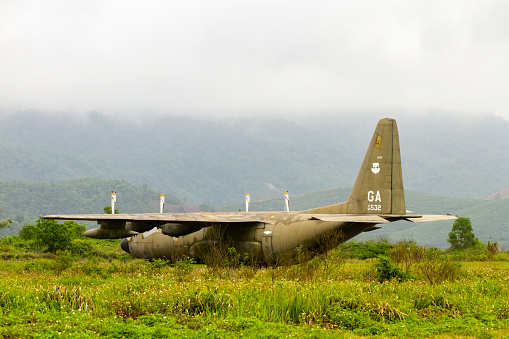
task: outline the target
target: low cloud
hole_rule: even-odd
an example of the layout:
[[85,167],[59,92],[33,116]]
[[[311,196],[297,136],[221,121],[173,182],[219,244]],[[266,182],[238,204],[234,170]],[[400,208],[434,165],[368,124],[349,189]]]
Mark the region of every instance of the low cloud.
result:
[[259,1],[252,3],[225,1],[168,2],[164,1],[49,1],[8,1],[0,3],[0,49],[2,56],[0,67],[0,108],[5,110],[34,108],[42,110],[76,112],[98,111],[136,115],[151,113],[209,115],[300,114],[324,111],[370,109],[445,110],[461,112],[487,112],[509,118],[509,103],[506,98],[509,87],[508,41],[509,25],[504,15],[509,9],[505,1],[408,1],[305,2]]

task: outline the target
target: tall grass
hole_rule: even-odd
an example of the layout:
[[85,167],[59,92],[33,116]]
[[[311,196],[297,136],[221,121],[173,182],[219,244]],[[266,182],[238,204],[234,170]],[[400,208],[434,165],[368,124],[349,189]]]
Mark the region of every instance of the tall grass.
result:
[[[297,329],[299,334],[313,328],[323,334],[378,335],[421,336],[441,333],[488,336],[509,329],[509,266],[498,262],[468,263],[460,267],[461,275],[458,279],[431,283],[426,279],[417,275],[406,281],[390,280],[380,284],[373,273],[375,261],[344,261],[339,269],[329,262],[327,268],[319,267],[311,278],[301,279],[288,271],[297,267],[259,268],[243,267],[221,274],[200,266],[188,267],[184,277],[176,266],[156,265],[142,260],[77,259],[65,268],[55,266],[56,259],[40,259],[29,261],[0,261],[0,333],[8,337],[36,337],[35,329],[45,332],[46,328],[72,328],[81,333],[109,334],[113,328],[129,328],[133,324],[145,322],[151,317],[176,320],[179,332],[210,326],[220,333],[219,323],[242,321],[246,333],[264,323],[286,324],[283,333]],[[226,334],[234,336],[238,330],[226,330]]]
[[[207,335],[218,337],[293,337],[384,336],[417,337],[438,335],[490,337],[509,335],[509,261],[455,262],[434,251],[420,248],[411,242],[388,246],[368,243],[368,249],[384,249],[385,265],[378,259],[345,259],[349,256],[340,249],[331,251],[328,256],[278,267],[218,266],[212,268],[193,264],[191,259],[185,258],[174,264],[161,260],[149,261],[133,259],[119,253],[114,255],[98,255],[97,250],[84,259],[66,252],[50,255],[33,253],[34,258],[14,255],[0,261],[0,338],[65,336],[70,337],[137,337],[160,338],[177,336],[202,337]],[[378,269],[392,269],[405,273],[404,279],[395,278],[379,279]],[[361,245],[355,248],[365,255]],[[11,253],[17,253],[10,242]]]

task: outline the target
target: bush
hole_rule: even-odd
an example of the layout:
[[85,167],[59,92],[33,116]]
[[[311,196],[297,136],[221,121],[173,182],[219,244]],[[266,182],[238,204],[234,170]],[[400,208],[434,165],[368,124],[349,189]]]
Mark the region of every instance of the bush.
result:
[[72,240],[83,235],[86,227],[71,221],[66,221],[63,223],[59,223],[55,220],[49,219],[43,219],[40,217],[37,221],[37,225],[26,225],[20,230],[19,234],[22,239],[32,241],[32,247],[36,249],[41,249],[45,248],[46,252],[56,253],[58,251],[63,251],[71,248]]
[[491,260],[494,255],[488,251],[484,244],[479,241],[477,241],[475,245],[471,247],[461,250],[452,250],[450,249],[445,252],[447,259],[455,261],[486,261]]
[[68,249],[71,254],[82,257],[93,255],[97,254],[91,242],[86,239],[74,239]]
[[400,267],[404,268],[404,272],[409,272],[413,264],[420,262],[425,259],[428,251],[426,248],[419,246],[412,240],[401,240],[389,250],[389,258],[394,262]]
[[0,244],[11,245],[19,244],[23,242],[22,241],[19,236],[14,235],[10,236],[0,237]]
[[75,259],[70,252],[66,251],[58,251],[57,254],[53,263],[53,268],[58,271],[61,271],[69,268],[72,267],[73,263],[74,263]]
[[509,261],[509,253],[505,252],[500,252],[494,255],[492,260],[495,261]]
[[382,255],[387,256],[390,249],[394,246],[386,240],[377,241],[369,240],[365,242],[350,241],[341,245],[341,247],[346,255],[350,258],[365,259],[372,258],[376,258]]
[[460,263],[443,260],[438,260],[433,258],[429,258],[417,266],[417,270],[422,278],[428,282],[433,285],[438,284],[444,281],[455,281],[461,277],[461,267]]
[[19,237],[24,240],[33,240],[37,237],[40,230],[39,230],[38,226],[29,224],[23,226],[21,230],[19,232]]
[[389,258],[385,256],[381,256],[379,260],[375,265],[376,270],[377,274],[377,278],[379,282],[382,282],[394,279],[396,279],[399,281],[407,280],[409,277],[409,275],[401,270],[398,266],[394,265]]
[[19,257],[20,252],[26,252],[29,248],[27,242],[21,239],[17,235],[10,236],[0,237],[0,258],[7,259]]
[[500,250],[498,246],[498,242],[494,242],[488,241],[488,243],[486,245],[486,250],[491,253],[495,255],[496,254],[500,252]]

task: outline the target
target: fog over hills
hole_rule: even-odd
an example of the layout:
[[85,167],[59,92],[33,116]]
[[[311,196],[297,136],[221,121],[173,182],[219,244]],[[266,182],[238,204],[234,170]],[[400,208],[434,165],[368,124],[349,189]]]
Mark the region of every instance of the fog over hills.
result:
[[[94,112],[82,117],[73,117],[67,114],[42,114],[35,110],[0,116],[0,181],[59,181],[88,177],[123,180],[139,184],[147,184],[152,189],[173,195],[192,205],[206,204],[217,207],[242,201],[245,193],[251,193],[255,200],[277,196],[287,190],[295,195],[328,188],[352,186],[378,119],[392,115],[387,113],[321,114],[299,117],[294,120],[263,118],[201,118],[170,116],[149,117],[145,120],[127,120]],[[480,199],[509,187],[509,159],[507,148],[509,141],[509,121],[490,115],[457,115],[440,112],[411,116],[395,113],[399,128],[405,189],[451,197]]]

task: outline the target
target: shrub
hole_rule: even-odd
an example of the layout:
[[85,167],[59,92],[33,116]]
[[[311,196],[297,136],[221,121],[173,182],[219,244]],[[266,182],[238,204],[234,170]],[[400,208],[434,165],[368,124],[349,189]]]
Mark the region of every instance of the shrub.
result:
[[497,254],[500,251],[498,246],[498,242],[494,242],[488,241],[488,243],[486,245],[486,250],[491,253],[493,254]]
[[379,282],[382,282],[394,279],[396,279],[399,281],[407,280],[409,277],[409,275],[401,270],[398,266],[394,265],[389,258],[385,256],[381,256],[375,266],[377,274],[377,278]]
[[33,240],[37,237],[39,230],[38,226],[29,224],[26,225],[25,224],[19,232],[19,237],[24,240]]
[[475,245],[471,247],[461,250],[447,250],[446,254],[448,258],[454,261],[487,261],[492,259],[493,254],[487,250],[484,244],[479,241],[477,241]]
[[443,260],[439,260],[432,258],[424,261],[417,266],[417,271],[423,279],[433,285],[440,283],[444,281],[453,281],[459,279],[461,275],[461,267],[460,263]]
[[70,268],[73,264],[75,260],[75,259],[71,253],[67,251],[58,251],[57,254],[53,263],[53,268],[58,271],[61,271]]
[[96,252],[91,242],[87,241],[87,239],[75,239],[71,244],[68,249],[73,255],[77,255],[78,256],[83,257],[91,255],[94,255]]
[[404,272],[409,272],[413,264],[424,260],[428,251],[426,248],[419,246],[412,240],[401,240],[389,250],[389,258],[399,266],[404,268]]
[[55,220],[49,219],[43,219],[40,217],[37,221],[37,225],[26,225],[20,230],[19,234],[22,239],[32,241],[32,247],[38,249],[45,248],[47,252],[55,253],[58,251],[68,250],[71,246],[72,240],[80,236],[83,236],[86,227],[71,221],[66,221],[63,223],[59,223]]
[[509,261],[509,253],[505,252],[500,252],[496,254],[495,254],[492,259],[494,261]]
[[369,240],[365,242],[360,242],[350,241],[341,245],[341,247],[344,251],[347,256],[351,258],[364,259],[372,258],[376,258],[380,256],[380,255],[387,256],[390,249],[394,246],[386,240],[377,241]]

